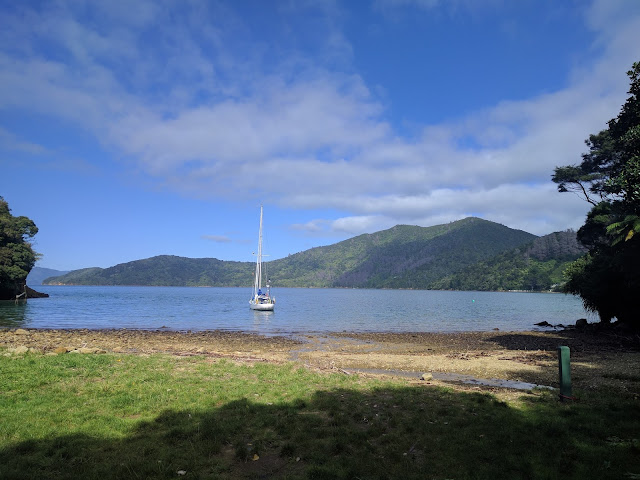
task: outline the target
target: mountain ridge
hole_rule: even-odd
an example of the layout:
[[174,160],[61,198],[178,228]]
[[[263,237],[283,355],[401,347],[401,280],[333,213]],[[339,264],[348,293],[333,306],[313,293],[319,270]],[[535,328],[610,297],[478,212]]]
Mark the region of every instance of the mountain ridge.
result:
[[[539,237],[529,233],[475,217],[469,217],[455,222],[427,227],[399,225],[381,231],[357,236],[328,246],[317,247],[264,263],[274,285],[285,287],[401,288],[429,289],[438,280],[457,273],[481,261],[489,259],[500,253],[528,243]],[[67,274],[46,279],[44,284],[79,285],[139,285],[162,286],[249,286],[253,277],[254,262],[225,261],[211,258],[197,259],[167,255],[161,255],[104,268],[94,267],[71,271]]]

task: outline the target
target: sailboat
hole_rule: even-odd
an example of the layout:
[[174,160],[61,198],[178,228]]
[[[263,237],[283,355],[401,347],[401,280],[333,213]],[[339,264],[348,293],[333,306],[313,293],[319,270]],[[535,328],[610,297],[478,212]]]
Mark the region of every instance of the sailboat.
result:
[[262,292],[262,241],[263,219],[263,208],[261,204],[260,211],[260,220],[259,235],[258,250],[255,273],[253,295],[249,302],[250,308],[253,310],[268,311],[273,311],[275,306],[275,298],[270,296],[270,284],[267,278],[266,292]]

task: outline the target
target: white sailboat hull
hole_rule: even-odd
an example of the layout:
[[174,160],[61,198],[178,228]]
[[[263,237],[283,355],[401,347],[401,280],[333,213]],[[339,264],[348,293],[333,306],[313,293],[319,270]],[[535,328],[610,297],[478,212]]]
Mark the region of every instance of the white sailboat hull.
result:
[[255,303],[253,299],[249,301],[251,311],[252,310],[261,311],[273,311],[275,306],[275,302],[271,303]]

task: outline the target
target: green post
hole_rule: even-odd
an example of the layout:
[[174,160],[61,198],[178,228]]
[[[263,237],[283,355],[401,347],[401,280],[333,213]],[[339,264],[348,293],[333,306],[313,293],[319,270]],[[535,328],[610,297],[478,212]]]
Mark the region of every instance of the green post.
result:
[[566,346],[559,346],[558,349],[559,375],[560,391],[560,398],[562,401],[572,399],[572,393],[570,369],[570,349]]

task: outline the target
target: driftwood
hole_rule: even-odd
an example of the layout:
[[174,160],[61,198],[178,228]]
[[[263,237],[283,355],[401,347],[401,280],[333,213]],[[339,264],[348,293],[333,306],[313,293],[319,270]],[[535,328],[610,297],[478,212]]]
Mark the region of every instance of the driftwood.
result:
[[19,294],[16,294],[15,299],[16,304],[22,301],[26,302],[28,298],[46,298],[50,296],[46,293],[38,292],[24,284],[23,292]]

